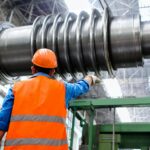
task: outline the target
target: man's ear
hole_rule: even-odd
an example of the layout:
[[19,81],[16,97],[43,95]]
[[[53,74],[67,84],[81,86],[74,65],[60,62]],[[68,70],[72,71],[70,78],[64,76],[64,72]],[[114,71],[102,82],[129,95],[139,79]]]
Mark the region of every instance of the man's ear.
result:
[[51,69],[49,73],[50,76],[53,76],[55,72],[55,69]]
[[34,66],[31,66],[32,75],[33,74],[37,73],[36,72],[36,70]]

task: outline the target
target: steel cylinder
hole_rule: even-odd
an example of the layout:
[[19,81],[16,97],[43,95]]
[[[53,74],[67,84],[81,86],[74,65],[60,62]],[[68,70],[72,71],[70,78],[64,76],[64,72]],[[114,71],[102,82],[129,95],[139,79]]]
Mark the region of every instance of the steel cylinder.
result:
[[115,69],[120,68],[125,68],[129,67],[142,66],[143,64],[142,58],[143,58],[142,54],[141,45],[141,40],[140,23],[139,16],[134,16],[130,17],[125,17],[119,18],[121,17],[112,18],[110,24],[110,47],[111,45],[110,51],[112,60],[112,64]]
[[2,72],[11,76],[24,75],[26,75],[30,73],[31,59],[31,39],[30,41],[31,36],[32,26],[26,26],[24,27],[20,27],[10,28],[6,30],[3,31],[0,36],[0,68]]
[[[103,14],[100,14],[98,10],[95,9],[89,14],[83,11],[78,15],[73,13],[63,14],[59,14],[54,16],[50,15],[46,16],[47,17],[41,16],[37,17],[32,26],[16,27],[11,26],[6,28],[0,28],[0,74],[4,76],[11,76],[30,75],[31,59],[36,50],[40,48],[47,48],[51,49],[56,53],[58,60],[59,65],[57,71],[58,74],[65,79],[71,77],[78,79],[82,77],[92,71],[99,75],[102,70],[107,71],[111,75],[113,75],[113,70],[120,68],[134,67],[143,65],[143,58],[150,58],[150,22],[141,22],[139,16],[121,17],[109,17],[109,14],[106,8]],[[2,24],[0,26],[3,26],[3,22]]]
[[142,22],[141,25],[141,39],[142,49],[142,53],[145,59],[146,58],[150,58],[150,22]]

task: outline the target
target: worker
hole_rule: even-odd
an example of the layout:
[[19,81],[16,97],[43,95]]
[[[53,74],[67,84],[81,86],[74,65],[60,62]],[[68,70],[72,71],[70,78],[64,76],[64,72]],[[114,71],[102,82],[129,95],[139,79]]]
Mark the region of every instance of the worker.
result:
[[40,49],[36,51],[32,59],[33,66],[31,68],[33,76],[27,80],[21,81],[14,84],[13,88],[10,88],[5,98],[0,115],[0,140],[6,131],[7,133],[4,150],[64,150],[68,149],[65,123],[66,113],[70,100],[75,98],[82,94],[86,93],[89,89],[89,85],[94,85],[95,83],[100,81],[98,77],[94,76],[87,76],[82,80],[75,83],[66,83],[58,81],[52,77],[53,76],[57,67],[57,60],[55,54],[52,50],[44,48],[46,49]]

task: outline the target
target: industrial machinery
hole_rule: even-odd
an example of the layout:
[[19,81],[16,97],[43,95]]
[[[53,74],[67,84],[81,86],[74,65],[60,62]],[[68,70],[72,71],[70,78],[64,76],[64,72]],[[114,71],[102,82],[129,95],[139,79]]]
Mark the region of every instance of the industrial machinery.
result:
[[[38,48],[49,48],[56,52],[59,66],[56,72],[64,79],[73,78],[78,80],[90,72],[94,72],[96,75],[100,75],[101,71],[107,71],[113,77],[113,70],[120,68],[134,67],[143,65],[143,58],[150,58],[150,22],[140,22],[140,16],[120,17],[111,17],[106,7],[102,15],[96,8],[92,10],[91,15],[83,11],[77,16],[75,13],[61,14],[53,16],[49,15],[45,17],[41,16],[37,17],[32,26],[15,27],[11,24],[2,22],[0,24],[0,78],[3,80],[8,80],[12,77],[23,75],[30,75],[31,59],[32,56]],[[143,101],[130,100],[132,101],[111,100],[111,101],[106,100],[102,101],[83,101],[73,102],[70,106],[73,111],[74,118],[76,114],[76,111],[85,108],[91,111],[91,116],[89,128],[89,135],[88,142],[85,141],[85,144],[89,144],[88,150],[92,150],[96,149],[93,143],[94,136],[93,129],[93,125],[94,109],[101,107],[112,107],[128,105],[150,104],[149,98]],[[103,136],[105,140],[111,138],[106,136],[105,133],[111,134],[112,130],[108,128],[107,129],[102,127],[98,129],[104,134]],[[118,130],[117,137],[113,136],[114,146],[115,144],[115,139],[117,138],[119,143],[122,130]],[[148,128],[141,130],[141,132],[150,132],[149,126],[144,125]],[[104,148],[98,147],[102,150],[109,150],[108,147]],[[144,146],[150,144],[148,140]],[[133,133],[138,133],[133,129]],[[149,135],[144,136],[149,138]],[[73,138],[73,131],[72,136]]]
[[34,21],[33,25],[18,27],[2,22],[0,26],[0,64],[1,78],[10,79],[7,77],[12,76],[26,75],[30,74],[31,58],[35,51],[39,48],[49,48],[55,51],[58,59],[59,66],[57,70],[58,74],[65,79],[69,76],[75,79],[81,78],[88,73],[92,71],[99,75],[101,70],[108,71],[109,74],[113,76],[113,70],[116,70],[118,68],[123,68],[139,66],[143,66],[143,58],[149,58],[150,54],[149,48],[150,48],[150,22],[140,22],[140,16],[122,17],[110,17],[108,12],[107,7],[102,15],[95,9],[92,10],[91,14],[87,14],[86,12],[82,11],[78,16],[73,13],[63,14],[59,14],[55,16],[49,15],[45,17],[44,16],[40,16]]

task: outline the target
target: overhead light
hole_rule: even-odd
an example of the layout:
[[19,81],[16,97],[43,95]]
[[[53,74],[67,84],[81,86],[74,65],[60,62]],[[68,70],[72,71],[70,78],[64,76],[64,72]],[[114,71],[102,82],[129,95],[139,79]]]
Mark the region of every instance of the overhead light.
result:
[[85,12],[90,12],[91,10],[91,6],[88,0],[80,0],[82,1],[74,0],[65,0],[65,2],[68,7],[70,12],[74,12],[74,13],[78,14],[83,10],[87,11]]

